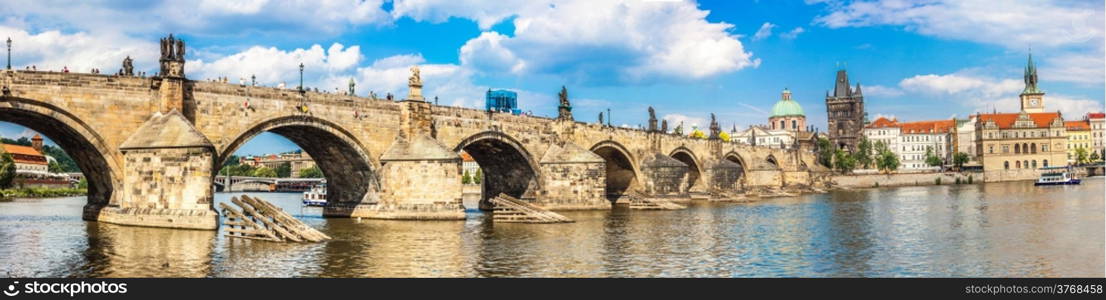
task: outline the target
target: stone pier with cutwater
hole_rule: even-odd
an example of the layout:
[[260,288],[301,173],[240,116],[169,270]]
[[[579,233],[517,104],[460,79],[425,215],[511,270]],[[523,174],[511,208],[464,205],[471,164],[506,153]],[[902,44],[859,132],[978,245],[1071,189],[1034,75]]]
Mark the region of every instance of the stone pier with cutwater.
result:
[[414,220],[463,220],[460,151],[468,152],[484,170],[481,209],[491,209],[491,197],[503,194],[538,207],[556,210],[607,209],[624,202],[629,194],[683,201],[705,194],[716,200],[821,186],[826,170],[816,164],[813,152],[773,149],[721,141],[713,115],[710,137],[701,139],[668,133],[666,122],[657,129],[655,113],[651,108],[649,129],[630,129],[574,120],[568,88],[560,87],[557,116],[552,118],[489,112],[476,109],[435,105],[424,99],[418,67],[412,67],[407,96],[401,102],[354,95],[191,80],[185,72],[185,42],[171,36],[161,40],[161,70],[152,77],[136,76],[129,58],[124,57],[124,71],[114,75],[12,70],[0,71],[0,120],[23,125],[52,138],[76,160],[90,183],[84,219],[127,225],[215,230],[219,216],[212,205],[215,172],[240,146],[262,132],[271,132],[290,139],[317,161],[329,184],[324,216]]

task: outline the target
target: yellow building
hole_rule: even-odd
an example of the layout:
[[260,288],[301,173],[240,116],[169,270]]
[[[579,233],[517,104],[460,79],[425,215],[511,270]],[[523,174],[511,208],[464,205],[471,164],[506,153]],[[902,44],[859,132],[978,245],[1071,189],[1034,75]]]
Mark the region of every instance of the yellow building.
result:
[[1088,156],[1093,152],[1093,142],[1089,120],[1082,120],[1080,121],[1066,121],[1065,126],[1068,136],[1068,148],[1067,159],[1069,164],[1074,164],[1077,158],[1076,151],[1081,148],[1085,150]]
[[1021,110],[1016,113],[1002,113],[980,114],[976,115],[976,153],[983,165],[986,181],[1024,180],[1035,179],[1039,176],[1039,168],[1046,167],[1065,166],[1069,163],[1067,158],[1069,136],[1062,115],[1058,112],[1042,112],[1044,108],[1044,92],[1037,88],[1037,76],[1035,66],[1030,55],[1024,76],[1026,86],[1021,95]]

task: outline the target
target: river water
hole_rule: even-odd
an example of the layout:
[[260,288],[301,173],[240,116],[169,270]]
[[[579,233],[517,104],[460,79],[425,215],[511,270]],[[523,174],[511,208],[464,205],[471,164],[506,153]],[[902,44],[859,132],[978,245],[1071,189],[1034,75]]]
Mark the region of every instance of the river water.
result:
[[[80,214],[85,198],[24,199],[0,203],[0,277],[663,277],[1104,277],[1104,235],[1104,179],[1088,178],[1079,186],[1034,187],[1031,182],[1018,182],[852,190],[769,200],[746,204],[695,202],[682,211],[633,211],[622,208],[606,211],[564,212],[578,222],[569,224],[494,224],[480,211],[470,211],[466,221],[387,221],[320,218],[320,208],[300,208],[298,193],[257,193],[251,194],[271,201],[334,238],[330,242],[310,244],[276,243],[225,238],[221,232],[130,227],[81,221]],[[227,201],[232,194],[219,193],[216,201]]]

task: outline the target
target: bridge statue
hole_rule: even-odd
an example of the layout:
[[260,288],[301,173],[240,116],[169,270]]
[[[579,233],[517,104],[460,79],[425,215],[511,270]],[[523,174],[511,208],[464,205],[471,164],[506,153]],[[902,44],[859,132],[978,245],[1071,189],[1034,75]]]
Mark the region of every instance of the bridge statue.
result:
[[558,115],[558,120],[573,120],[573,117],[571,113],[572,107],[569,102],[566,87],[562,85],[562,90],[558,93],[559,98]]
[[710,134],[709,138],[712,139],[719,139],[721,130],[720,126],[716,120],[714,113],[711,113],[711,121],[709,129],[710,130]]
[[128,56],[123,60],[122,65],[123,71],[121,75],[128,76],[134,76],[133,67],[133,60],[129,57],[131,56]]
[[649,117],[648,122],[648,132],[656,132],[658,129],[657,124],[658,120],[657,120],[654,108],[650,105],[648,108]]
[[407,99],[412,100],[417,100],[421,101],[424,100],[421,91],[423,85],[421,80],[419,68],[416,64],[410,68],[412,74],[409,78],[409,93]]
[[604,119],[604,115],[603,112],[600,112],[598,116],[598,122],[601,126],[604,125],[605,125]]
[[667,120],[662,120],[661,123],[661,132],[664,133],[668,133],[668,125]]

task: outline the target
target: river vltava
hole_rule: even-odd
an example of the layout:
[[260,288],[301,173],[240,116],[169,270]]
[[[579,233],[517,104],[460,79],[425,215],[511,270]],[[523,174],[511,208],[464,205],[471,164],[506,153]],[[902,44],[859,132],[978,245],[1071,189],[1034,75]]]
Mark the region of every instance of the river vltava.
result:
[[[85,198],[26,199],[0,203],[0,277],[718,277],[1104,277],[1104,213],[1104,181],[1101,177],[1086,179],[1081,186],[1035,187],[1029,182],[866,189],[770,200],[745,204],[694,202],[683,211],[632,211],[622,208],[607,211],[563,212],[578,222],[569,224],[493,224],[481,213],[473,210],[466,221],[385,221],[320,218],[320,209],[299,207],[299,194],[265,193],[251,194],[278,204],[335,239],[317,244],[275,243],[225,238],[220,232],[129,227],[81,221],[80,215]],[[217,201],[226,201],[232,194],[216,194]]]

